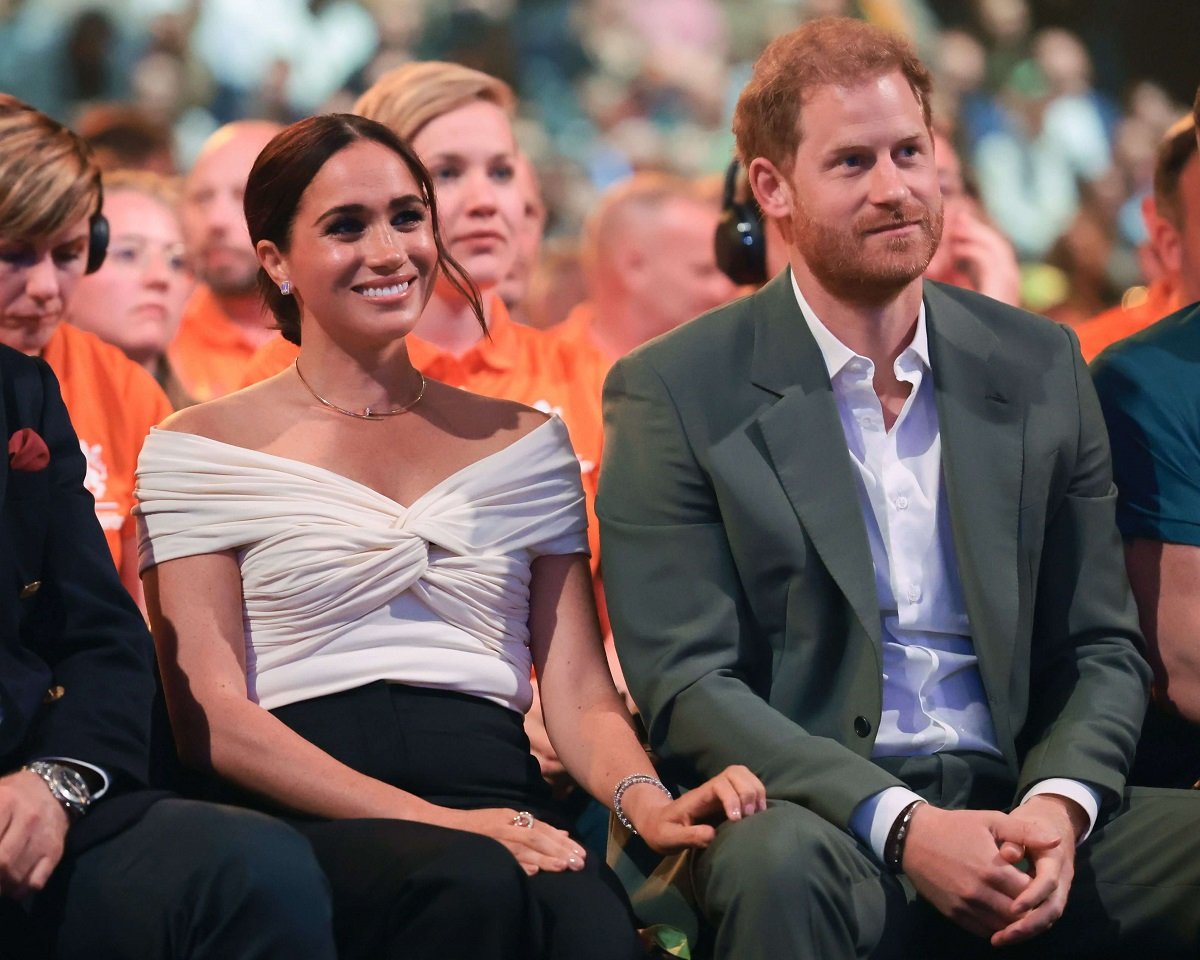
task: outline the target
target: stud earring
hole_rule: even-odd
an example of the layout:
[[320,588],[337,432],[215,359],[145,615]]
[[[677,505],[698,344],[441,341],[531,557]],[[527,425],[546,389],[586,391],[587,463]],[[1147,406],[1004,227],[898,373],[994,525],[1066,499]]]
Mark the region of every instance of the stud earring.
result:
[[280,283],[279,287],[281,295],[287,296],[291,294],[291,284],[289,280],[285,280]]

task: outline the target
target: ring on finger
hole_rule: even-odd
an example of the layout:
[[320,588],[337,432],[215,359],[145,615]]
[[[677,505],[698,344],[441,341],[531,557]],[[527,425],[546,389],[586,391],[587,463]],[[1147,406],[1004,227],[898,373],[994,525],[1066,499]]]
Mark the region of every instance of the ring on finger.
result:
[[511,821],[511,824],[528,829],[532,829],[535,822],[534,816],[528,811],[518,811]]

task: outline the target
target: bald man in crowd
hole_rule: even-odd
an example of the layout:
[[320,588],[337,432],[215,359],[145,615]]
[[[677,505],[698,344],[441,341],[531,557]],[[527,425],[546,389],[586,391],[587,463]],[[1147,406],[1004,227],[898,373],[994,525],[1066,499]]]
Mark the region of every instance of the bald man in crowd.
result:
[[274,328],[259,298],[256,285],[258,261],[246,227],[242,204],[246,180],[259,152],[281,127],[265,121],[241,121],[221,127],[207,140],[186,179],[181,213],[187,257],[200,283],[187,304],[176,339],[168,350],[168,357],[186,392],[198,401],[213,399],[240,387],[243,369],[256,349],[272,337]]
[[607,190],[585,223],[582,256],[589,297],[555,331],[567,341],[585,342],[600,350],[609,365],[636,347],[731,299],[738,290],[717,266],[712,241],[719,214],[718,206],[690,180],[663,173],[639,173]]

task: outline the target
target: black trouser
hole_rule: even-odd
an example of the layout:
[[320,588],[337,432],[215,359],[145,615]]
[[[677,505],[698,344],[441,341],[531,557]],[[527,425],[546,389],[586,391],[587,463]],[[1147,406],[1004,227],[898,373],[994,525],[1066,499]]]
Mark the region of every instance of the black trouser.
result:
[[[628,960],[641,954],[628,901],[615,876],[596,856],[589,856],[584,870],[525,876],[514,857],[496,841],[472,834],[399,820],[292,821],[311,841],[333,890],[339,949],[344,958],[374,956],[422,959],[513,957],[522,960]],[[376,682],[360,688],[275,709],[275,715],[307,739],[354,769],[441,805],[465,809],[499,807],[530,811],[541,819],[555,822],[549,791],[531,754],[520,714],[470,695]]]
[[159,800],[128,828],[63,862],[28,910],[10,900],[0,900],[0,957],[72,960],[329,960],[335,959],[328,888],[308,843],[290,826],[257,812],[175,798]]

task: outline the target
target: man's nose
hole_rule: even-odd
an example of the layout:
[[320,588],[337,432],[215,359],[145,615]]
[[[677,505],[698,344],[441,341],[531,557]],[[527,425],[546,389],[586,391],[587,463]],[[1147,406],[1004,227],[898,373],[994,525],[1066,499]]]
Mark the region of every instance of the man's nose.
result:
[[881,159],[875,163],[870,175],[871,179],[870,199],[872,203],[883,206],[893,206],[902,202],[909,195],[909,189],[901,171],[890,156]]

